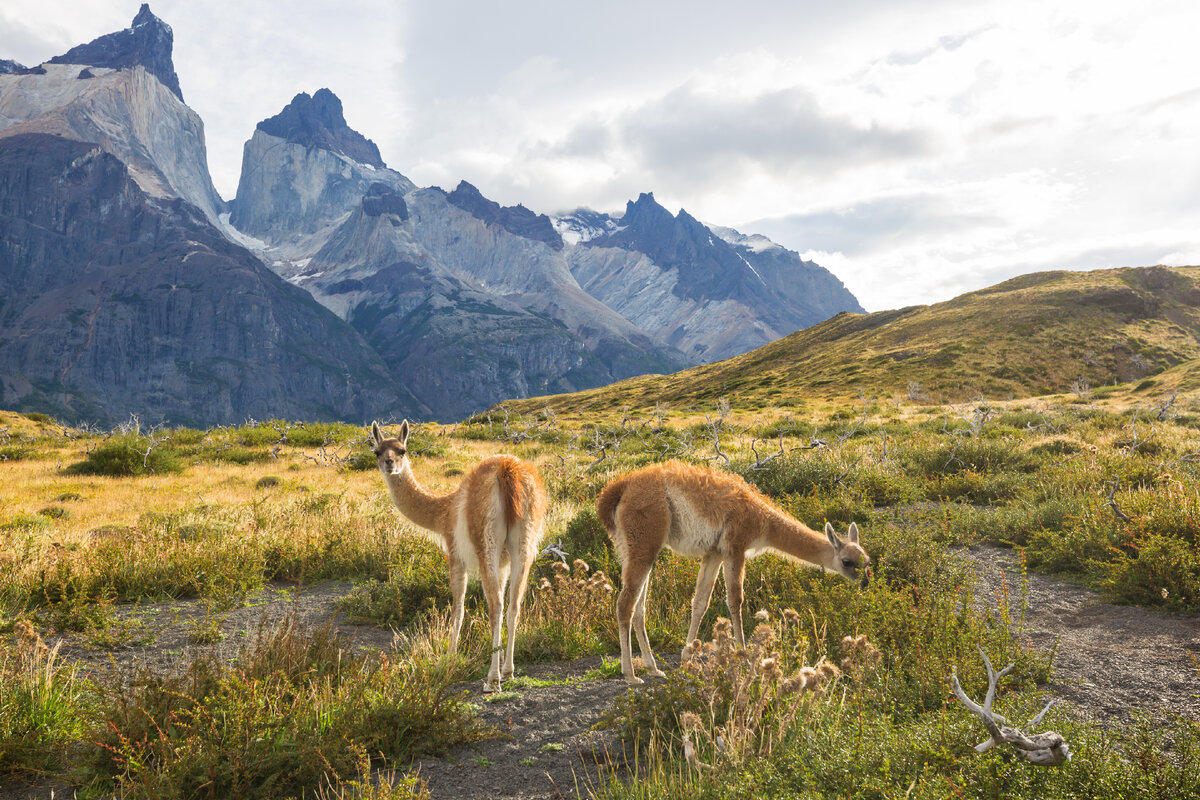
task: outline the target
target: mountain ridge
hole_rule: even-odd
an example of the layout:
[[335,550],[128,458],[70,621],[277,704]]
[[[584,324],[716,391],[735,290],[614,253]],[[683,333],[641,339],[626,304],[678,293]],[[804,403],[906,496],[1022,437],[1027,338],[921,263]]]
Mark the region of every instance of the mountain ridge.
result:
[[[808,398],[847,399],[862,395],[896,394],[930,402],[967,400],[980,397],[1030,397],[1148,379],[1200,357],[1200,267],[1155,266],[1078,272],[1061,270],[1025,275],[936,304],[862,314],[846,312],[739,356],[660,377],[630,379],[595,391],[509,402],[505,406],[519,410],[551,409],[580,413],[622,406],[643,410],[658,404],[707,408],[721,396],[736,395],[740,405],[802,403]],[[1180,382],[1192,379],[1185,370]]]

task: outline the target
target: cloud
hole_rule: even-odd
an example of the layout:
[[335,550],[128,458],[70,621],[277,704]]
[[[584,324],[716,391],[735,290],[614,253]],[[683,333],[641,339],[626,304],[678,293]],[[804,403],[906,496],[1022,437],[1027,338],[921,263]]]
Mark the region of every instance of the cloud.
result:
[[999,228],[1005,221],[999,217],[981,210],[967,210],[945,196],[927,193],[874,199],[842,208],[754,221],[746,227],[784,241],[799,242],[809,249],[859,256],[880,252],[892,247],[934,237],[947,237],[980,228]]

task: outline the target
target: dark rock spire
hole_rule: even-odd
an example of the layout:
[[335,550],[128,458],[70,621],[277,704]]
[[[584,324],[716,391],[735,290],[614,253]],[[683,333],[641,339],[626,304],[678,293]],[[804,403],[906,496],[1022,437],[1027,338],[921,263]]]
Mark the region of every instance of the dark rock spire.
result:
[[102,36],[89,43],[77,46],[62,55],[51,59],[46,63],[61,64],[77,64],[104,68],[123,69],[142,66],[157,78],[182,101],[182,93],[172,60],[173,34],[171,27],[153,14],[147,3],[143,3],[129,28]]
[[342,104],[339,98],[327,88],[321,88],[312,97],[304,92],[299,93],[280,113],[259,123],[257,128],[268,134],[308,147],[316,147],[346,156],[360,163],[379,168],[385,167],[375,143],[349,127],[344,118]]

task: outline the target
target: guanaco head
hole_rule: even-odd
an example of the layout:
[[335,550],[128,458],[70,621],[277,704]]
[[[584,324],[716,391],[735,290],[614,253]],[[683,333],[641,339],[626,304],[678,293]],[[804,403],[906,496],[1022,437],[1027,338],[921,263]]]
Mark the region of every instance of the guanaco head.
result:
[[379,468],[384,475],[400,475],[408,465],[407,452],[407,441],[410,431],[409,421],[403,420],[397,438],[385,438],[377,421],[373,421],[369,441],[372,450],[376,456]]
[[833,549],[832,558],[832,569],[852,581],[859,582],[864,589],[868,586],[870,557],[859,544],[859,533],[856,523],[850,523],[845,540],[838,537],[832,525],[826,522],[825,533]]

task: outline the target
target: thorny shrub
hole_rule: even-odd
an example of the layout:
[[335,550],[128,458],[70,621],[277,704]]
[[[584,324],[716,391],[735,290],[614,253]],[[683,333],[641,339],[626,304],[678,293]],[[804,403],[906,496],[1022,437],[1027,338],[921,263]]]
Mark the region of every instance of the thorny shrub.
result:
[[593,572],[586,561],[576,558],[571,566],[557,560],[552,566],[552,577],[541,579],[532,594],[527,612],[522,615],[521,630],[516,644],[518,661],[555,661],[608,652],[616,644],[616,627],[613,612],[613,586],[605,571],[598,569]]
[[695,770],[724,766],[736,768],[751,759],[768,756],[806,706],[807,699],[823,695],[831,684],[843,676],[856,683],[864,681],[881,662],[881,654],[863,635],[843,638],[841,648],[844,655],[840,667],[822,657],[810,666],[801,663],[810,642],[802,631],[801,617],[795,610],[786,609],[780,623],[771,623],[765,610],[755,616],[760,620],[744,648],[736,645],[728,618],[718,619],[711,642],[692,641],[683,651],[681,668],[669,674],[663,682],[645,691],[632,690],[620,698],[605,720],[623,739],[646,745],[678,745],[685,759]]

